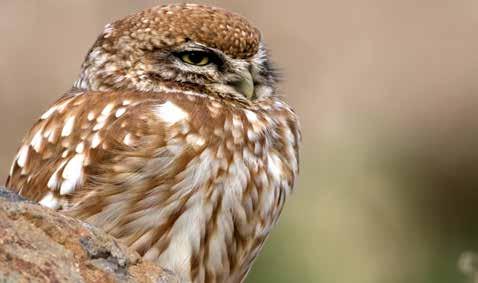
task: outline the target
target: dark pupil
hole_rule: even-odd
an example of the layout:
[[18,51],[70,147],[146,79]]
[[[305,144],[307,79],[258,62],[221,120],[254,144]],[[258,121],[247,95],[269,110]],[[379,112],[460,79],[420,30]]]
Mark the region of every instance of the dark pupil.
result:
[[189,52],[188,56],[190,61],[195,64],[197,64],[201,62],[206,56],[204,53],[200,52]]

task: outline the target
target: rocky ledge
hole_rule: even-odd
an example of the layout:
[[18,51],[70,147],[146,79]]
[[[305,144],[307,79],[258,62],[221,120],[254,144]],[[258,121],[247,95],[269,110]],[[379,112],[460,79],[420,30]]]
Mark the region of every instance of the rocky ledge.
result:
[[151,262],[145,261],[135,252],[130,250],[115,239],[99,229],[78,220],[63,215],[28,201],[9,191],[0,187],[0,282],[155,282],[159,283],[180,282],[174,275]]

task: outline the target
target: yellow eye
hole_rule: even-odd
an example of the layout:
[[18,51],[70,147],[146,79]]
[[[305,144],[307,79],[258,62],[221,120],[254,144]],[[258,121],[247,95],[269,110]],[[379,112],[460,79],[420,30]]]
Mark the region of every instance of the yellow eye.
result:
[[180,54],[180,57],[183,62],[193,65],[200,66],[204,66],[210,63],[210,58],[208,54],[209,53],[198,51],[191,51],[189,52],[185,52]]

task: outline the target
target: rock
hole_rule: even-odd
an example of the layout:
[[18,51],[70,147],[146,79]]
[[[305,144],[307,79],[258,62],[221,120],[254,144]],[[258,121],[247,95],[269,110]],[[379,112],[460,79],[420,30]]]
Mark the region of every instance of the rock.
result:
[[179,282],[177,277],[153,263],[142,260],[138,253],[129,249],[112,237],[99,229],[78,220],[66,216],[28,201],[14,193],[0,187],[0,282],[155,282],[160,283]]

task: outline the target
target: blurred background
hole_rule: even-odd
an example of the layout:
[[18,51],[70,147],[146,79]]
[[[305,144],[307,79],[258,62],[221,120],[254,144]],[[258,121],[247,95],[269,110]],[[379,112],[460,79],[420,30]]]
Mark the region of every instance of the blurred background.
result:
[[[370,283],[435,282],[471,282],[458,267],[469,271],[470,255],[459,261],[460,255],[478,250],[478,4],[476,0],[416,0],[386,1],[380,0],[252,1],[194,1],[213,4],[238,12],[247,17],[261,29],[274,58],[284,75],[281,91],[301,116],[303,137],[300,181],[295,192],[287,204],[282,217],[246,282],[361,282]],[[2,183],[23,134],[49,105],[73,84],[86,52],[106,23],[151,6],[172,1],[134,0],[111,0],[54,1],[0,0],[0,170]]]

